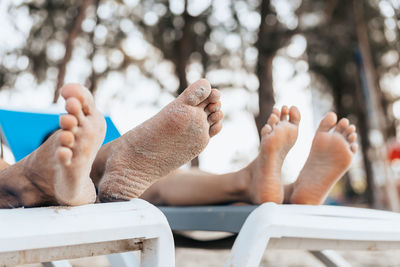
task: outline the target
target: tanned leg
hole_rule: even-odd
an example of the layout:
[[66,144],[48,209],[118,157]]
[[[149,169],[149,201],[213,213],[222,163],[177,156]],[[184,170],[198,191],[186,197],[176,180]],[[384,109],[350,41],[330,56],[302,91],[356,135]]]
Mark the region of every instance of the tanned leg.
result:
[[180,206],[185,205],[208,205],[240,201],[249,201],[247,193],[247,185],[242,172],[236,172],[220,175],[205,172],[198,169],[193,168],[189,170],[178,169],[167,176],[162,178],[147,189],[140,197],[141,198],[148,201],[153,204],[158,205]]

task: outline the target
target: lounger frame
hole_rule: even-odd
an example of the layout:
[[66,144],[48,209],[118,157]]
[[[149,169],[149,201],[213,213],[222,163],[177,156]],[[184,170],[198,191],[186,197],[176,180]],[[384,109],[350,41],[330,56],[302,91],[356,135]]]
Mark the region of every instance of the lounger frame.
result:
[[141,265],[147,267],[171,267],[175,265],[174,258],[174,246],[172,232],[164,215],[154,206],[143,200],[135,199],[127,202],[96,204],[74,207],[58,207],[0,210],[0,266],[56,261],[57,260],[109,254],[141,250]]
[[[298,249],[316,251],[320,251],[332,249],[337,250],[377,250],[400,249],[400,214],[389,212],[368,209],[332,206],[286,205],[279,205],[271,203],[267,203],[260,206],[251,213],[244,223],[234,244],[227,262],[225,266],[250,267],[259,266],[263,254],[266,248],[271,249],[275,248],[284,249]],[[329,263],[333,265],[334,255],[330,259],[328,253],[316,255],[322,260],[324,255],[328,257]]]

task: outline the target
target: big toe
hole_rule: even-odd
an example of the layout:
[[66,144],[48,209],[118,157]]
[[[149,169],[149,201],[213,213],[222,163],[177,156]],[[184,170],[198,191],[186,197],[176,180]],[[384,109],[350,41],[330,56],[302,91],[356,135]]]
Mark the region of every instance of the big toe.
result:
[[327,132],[333,128],[336,124],[337,120],[337,115],[333,112],[329,112],[322,120],[320,123],[319,128],[318,126],[318,131],[322,131]]
[[211,87],[210,83],[206,80],[202,79],[198,81],[189,86],[179,97],[180,98],[187,104],[192,106],[196,106],[203,102],[203,101],[207,99],[211,92]]
[[81,103],[84,114],[87,115],[91,113],[95,110],[95,106],[93,97],[92,95],[87,88],[79,84],[65,84],[61,89],[61,94],[63,98],[67,100],[71,98],[76,98]]

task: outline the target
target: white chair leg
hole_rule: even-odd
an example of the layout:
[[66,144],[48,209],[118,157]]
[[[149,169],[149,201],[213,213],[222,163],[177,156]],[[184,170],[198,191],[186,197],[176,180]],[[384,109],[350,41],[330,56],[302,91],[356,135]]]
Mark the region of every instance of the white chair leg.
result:
[[111,266],[116,267],[140,267],[140,263],[137,258],[134,252],[125,252],[127,253],[123,253],[107,255],[107,258]]
[[[149,239],[143,241],[143,248],[141,254],[141,265],[144,267],[175,267],[175,256],[174,247],[170,245],[169,246],[170,242],[174,242],[173,239],[170,239],[170,236],[166,234],[166,235],[160,237],[156,239]],[[170,229],[164,229],[168,231]]]
[[[246,220],[234,244],[229,257],[225,265],[231,267],[252,267],[259,266],[263,255],[265,251],[270,238],[267,230],[269,222],[265,217],[269,212],[270,206],[265,205],[261,205],[250,214]],[[264,222],[261,225],[260,222]]]
[[72,267],[72,266],[69,262],[68,260],[62,260],[58,261],[55,261],[42,263],[44,267]]
[[324,250],[322,251],[310,251],[311,254],[323,263],[328,267],[351,267],[351,264],[346,261],[342,256],[335,251],[331,250]]

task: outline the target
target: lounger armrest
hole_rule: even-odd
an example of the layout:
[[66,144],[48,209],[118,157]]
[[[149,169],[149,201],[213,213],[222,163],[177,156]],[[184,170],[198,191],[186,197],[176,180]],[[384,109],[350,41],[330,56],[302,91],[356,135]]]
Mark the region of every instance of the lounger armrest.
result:
[[254,210],[249,216],[243,226],[235,242],[226,266],[258,266],[267,246],[272,248],[291,248],[309,250],[340,249],[369,249],[392,248],[400,248],[400,215],[396,213],[356,208],[327,206],[293,205],[279,205],[271,203],[266,203]]
[[142,263],[146,262],[145,266],[174,266],[174,246],[172,233],[165,217],[159,209],[144,200],[135,199],[128,202],[122,202],[95,204],[76,207],[58,207],[0,210],[0,262],[11,264],[22,264],[96,255],[101,255],[142,249]]

